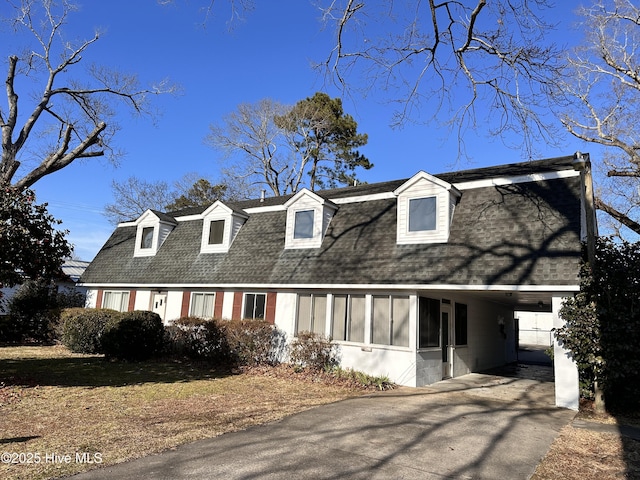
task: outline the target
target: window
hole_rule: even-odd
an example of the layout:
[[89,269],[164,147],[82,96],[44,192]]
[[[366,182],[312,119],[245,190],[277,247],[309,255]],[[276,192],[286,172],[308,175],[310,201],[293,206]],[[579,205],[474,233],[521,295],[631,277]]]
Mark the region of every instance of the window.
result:
[[412,232],[427,231],[436,230],[436,203],[437,205],[436,197],[429,197],[425,198],[417,198],[409,200],[409,231]]
[[190,312],[190,316],[198,317],[203,318],[213,318],[215,295],[214,293],[192,293],[191,302]]
[[409,346],[409,316],[410,306],[409,297],[381,296],[373,296],[372,325],[372,343],[386,345]]
[[332,323],[332,339],[339,340],[364,343],[365,313],[365,305],[366,303],[364,295],[334,295],[333,300]]
[[115,310],[121,312],[125,312],[128,310],[129,296],[129,291],[105,291],[103,297],[102,308],[110,309]]
[[209,230],[209,234],[208,245],[219,245],[223,243],[224,237],[225,220],[215,220],[210,222]]
[[295,212],[294,239],[308,239],[313,238],[314,216],[314,210],[306,210],[304,211],[299,211]]
[[153,242],[154,227],[144,227],[142,230],[140,249],[148,249],[152,248]]
[[245,294],[244,309],[244,313],[243,318],[248,319],[265,319],[265,314],[266,294]]
[[467,305],[465,304],[456,303],[455,306],[455,345],[458,346],[467,345]]
[[419,348],[439,347],[440,343],[440,301],[435,299],[420,297],[419,300]]
[[326,314],[326,296],[322,295],[304,294],[298,296],[297,321],[297,325],[296,332],[300,332],[307,331],[323,335],[325,334]]

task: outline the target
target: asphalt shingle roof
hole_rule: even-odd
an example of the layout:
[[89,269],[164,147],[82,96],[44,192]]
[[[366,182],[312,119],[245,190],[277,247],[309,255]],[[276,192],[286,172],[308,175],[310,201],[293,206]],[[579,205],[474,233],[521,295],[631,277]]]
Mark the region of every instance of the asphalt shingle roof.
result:
[[[463,192],[454,214],[448,242],[438,244],[396,245],[396,199],[387,199],[341,204],[330,223],[321,247],[316,249],[284,249],[286,211],[252,212],[227,253],[199,253],[203,224],[202,220],[180,221],[154,257],[133,258],[136,226],[118,227],[83,275],[82,282],[93,284],[256,284],[301,284],[305,285],[388,284],[422,285],[437,284],[476,285],[576,285],[581,254],[580,230],[580,177],[469,189]],[[435,175],[451,183],[483,179],[489,177],[547,172],[569,168],[572,156],[557,159]],[[394,191],[404,180],[315,192],[327,199]],[[258,200],[228,204],[235,209],[284,204],[289,197],[275,197],[262,202]]]

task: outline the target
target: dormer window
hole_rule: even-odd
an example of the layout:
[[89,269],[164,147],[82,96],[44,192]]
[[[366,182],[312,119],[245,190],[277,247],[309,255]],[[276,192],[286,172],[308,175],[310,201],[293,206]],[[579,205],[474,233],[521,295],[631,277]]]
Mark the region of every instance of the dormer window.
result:
[[219,201],[217,201],[203,212],[203,226],[201,244],[201,253],[224,253],[228,251],[239,230],[248,218],[244,212],[231,208]]
[[285,249],[319,248],[322,244],[324,235],[333,216],[338,207],[331,202],[304,188],[286,202],[285,206],[287,210],[287,220],[285,242]]
[[173,229],[177,224],[176,220],[172,217],[163,213],[152,210],[148,210],[135,221],[137,227],[134,257],[139,257],[154,256]]
[[439,243],[447,242],[454,210],[461,193],[452,185],[424,172],[420,172],[400,186],[395,192],[397,199],[397,244],[416,244]]
[[212,220],[209,224],[209,234],[208,245],[221,245],[224,241],[225,220],[223,219],[221,220]]
[[142,236],[140,248],[143,249],[151,249],[153,244],[154,227],[143,227],[142,230]]
[[437,213],[437,199],[434,195],[433,197],[417,198],[409,199],[409,232],[431,231],[436,230],[437,222],[436,223]]
[[314,232],[313,233],[314,225],[314,210],[304,210],[295,212],[294,239],[306,239],[313,238]]

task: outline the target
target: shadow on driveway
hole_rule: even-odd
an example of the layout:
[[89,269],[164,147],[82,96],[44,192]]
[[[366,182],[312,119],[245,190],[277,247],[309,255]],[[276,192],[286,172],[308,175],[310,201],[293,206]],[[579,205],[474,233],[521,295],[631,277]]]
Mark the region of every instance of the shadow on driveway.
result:
[[404,388],[356,398],[318,407],[273,423],[184,445],[164,453],[78,475],[74,479],[127,479],[131,478],[184,479],[190,478],[269,479],[313,478],[332,479],[357,478],[454,479],[528,479],[562,427],[571,421],[576,412],[554,408],[553,382],[488,373],[467,375],[422,388]]

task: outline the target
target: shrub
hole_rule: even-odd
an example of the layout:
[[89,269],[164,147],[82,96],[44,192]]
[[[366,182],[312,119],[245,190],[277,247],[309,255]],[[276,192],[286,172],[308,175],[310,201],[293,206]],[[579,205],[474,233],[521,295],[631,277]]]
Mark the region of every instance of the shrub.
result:
[[195,317],[184,317],[175,321],[172,326],[166,329],[166,336],[169,352],[187,356],[191,358],[201,359],[221,364],[229,363],[229,349],[227,345],[224,332],[219,322],[215,320],[206,320]]
[[158,354],[163,350],[164,338],[164,326],[159,315],[149,311],[135,311],[124,313],[108,321],[102,336],[101,345],[102,351],[107,357],[133,361],[147,359]]
[[229,351],[230,361],[237,366],[271,365],[277,363],[284,345],[284,336],[268,322],[259,320],[232,320],[230,321],[221,321],[220,325],[224,332]]
[[105,328],[107,324],[120,316],[119,312],[107,309],[97,309],[69,308],[62,311],[61,315],[62,331],[62,343],[73,352],[91,354],[102,353],[101,341]]
[[56,302],[56,293],[51,283],[46,281],[38,281],[28,280],[20,287],[9,301],[7,307],[9,315],[5,325],[5,333],[9,338],[4,339],[18,342],[27,341],[34,341],[40,343],[49,343],[55,339],[56,325],[59,319],[59,313]]
[[296,339],[291,342],[289,355],[291,363],[296,367],[307,368],[318,371],[335,366],[337,364],[335,348],[330,339],[324,336],[309,332],[299,332]]

